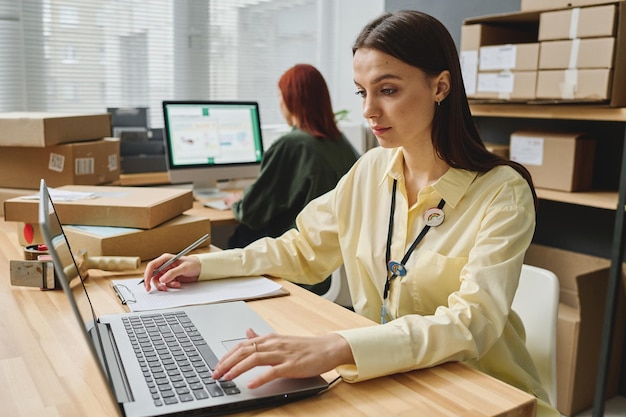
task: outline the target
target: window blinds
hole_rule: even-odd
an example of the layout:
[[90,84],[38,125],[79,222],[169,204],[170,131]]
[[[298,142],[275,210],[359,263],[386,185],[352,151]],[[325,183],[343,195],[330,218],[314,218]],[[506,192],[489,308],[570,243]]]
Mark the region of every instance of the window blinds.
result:
[[277,82],[282,72],[295,63],[305,62],[316,65],[319,54],[318,0],[4,0],[0,5],[0,81],[0,111],[103,112],[108,107],[149,107],[151,127],[162,127],[161,101],[176,99],[242,99],[259,101],[263,123],[283,123],[278,107]]

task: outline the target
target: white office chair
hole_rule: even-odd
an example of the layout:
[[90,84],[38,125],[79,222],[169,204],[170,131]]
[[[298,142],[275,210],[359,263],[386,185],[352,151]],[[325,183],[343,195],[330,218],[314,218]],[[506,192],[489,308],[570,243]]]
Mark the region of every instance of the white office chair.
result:
[[548,393],[551,404],[556,407],[557,403],[557,377],[556,354],[558,310],[560,289],[558,280],[555,274],[548,270],[528,265],[523,265],[518,288],[514,298],[512,307],[519,315],[526,329],[526,344],[532,358],[538,370],[542,384]]
[[348,289],[346,275],[344,266],[342,265],[331,274],[331,283],[328,291],[321,296],[331,301],[348,308],[352,307],[352,304]]

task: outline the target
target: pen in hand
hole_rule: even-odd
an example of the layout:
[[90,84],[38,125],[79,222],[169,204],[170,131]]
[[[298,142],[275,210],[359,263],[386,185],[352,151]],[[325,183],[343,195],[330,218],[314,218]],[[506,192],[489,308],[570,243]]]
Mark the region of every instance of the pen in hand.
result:
[[[177,254],[166,262],[161,265],[153,271],[152,276],[156,275],[162,271],[183,256],[184,256],[194,249],[207,240],[211,236],[208,234],[206,234],[200,238],[184,249]],[[145,279],[142,279],[137,285],[144,283]]]

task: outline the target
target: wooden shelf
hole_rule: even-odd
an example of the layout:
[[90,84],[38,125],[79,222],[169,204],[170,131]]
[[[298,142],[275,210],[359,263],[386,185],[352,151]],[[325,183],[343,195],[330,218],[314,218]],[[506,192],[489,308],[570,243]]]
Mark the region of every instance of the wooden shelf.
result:
[[[479,104],[475,103],[470,105],[471,111],[474,117],[540,119],[577,120],[617,122],[626,122],[626,108],[597,105],[563,104],[513,104],[509,103],[495,104]],[[618,203],[618,192],[606,191],[576,192],[565,192],[543,189],[536,189],[537,195],[541,199],[611,210],[616,210]]]
[[523,118],[573,120],[606,121],[626,122],[626,108],[622,107],[610,107],[598,105],[576,105],[572,104],[568,105],[560,104],[551,105],[537,104],[515,104],[506,103],[502,104],[471,104],[470,107],[473,116],[478,117]]
[[598,208],[612,210],[616,210],[618,203],[618,193],[609,191],[574,192],[568,192],[551,190],[536,188],[537,195],[541,199]]

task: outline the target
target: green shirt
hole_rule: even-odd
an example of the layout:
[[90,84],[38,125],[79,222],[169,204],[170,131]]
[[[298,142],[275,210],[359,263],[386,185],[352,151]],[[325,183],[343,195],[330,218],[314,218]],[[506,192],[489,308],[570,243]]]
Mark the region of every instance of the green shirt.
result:
[[245,189],[241,200],[235,203],[232,208],[236,220],[254,230],[266,230],[269,236],[276,237],[295,226],[295,219],[298,214],[310,201],[334,188],[339,180],[351,167],[359,156],[343,134],[338,140],[320,139],[294,127],[290,132],[282,136],[270,146],[263,157],[260,174],[254,183]]

